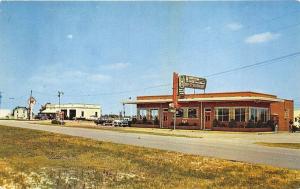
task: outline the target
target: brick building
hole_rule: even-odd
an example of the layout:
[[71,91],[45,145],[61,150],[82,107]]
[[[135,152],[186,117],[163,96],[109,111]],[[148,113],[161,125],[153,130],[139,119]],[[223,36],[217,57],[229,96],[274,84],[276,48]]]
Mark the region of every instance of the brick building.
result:
[[[289,121],[293,120],[294,104],[292,100],[281,99],[274,95],[252,92],[228,92],[224,93],[186,94],[178,100],[180,108],[176,112],[176,128],[187,129],[201,129],[235,131],[271,131],[272,129],[273,122],[278,123],[278,127],[279,131],[287,131],[289,127]],[[143,127],[173,128],[174,122],[174,113],[170,111],[169,105],[172,103],[172,95],[162,95],[158,96],[138,96],[136,100],[124,101],[124,104],[137,104],[137,120],[136,127]]]

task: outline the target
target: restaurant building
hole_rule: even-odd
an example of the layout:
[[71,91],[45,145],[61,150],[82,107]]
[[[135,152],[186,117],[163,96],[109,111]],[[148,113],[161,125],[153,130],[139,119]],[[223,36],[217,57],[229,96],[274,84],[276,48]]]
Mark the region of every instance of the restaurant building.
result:
[[[192,129],[211,130],[234,131],[272,131],[277,123],[279,131],[288,131],[289,127],[289,121],[293,120],[294,108],[293,100],[281,99],[274,95],[254,92],[225,92],[223,93],[186,94],[178,99],[178,103],[179,107],[176,112],[176,119],[175,121],[176,129]],[[134,125],[138,127],[174,128],[174,112],[170,111],[170,104],[172,104],[172,95],[160,95],[158,96],[138,96],[136,100],[124,101],[124,104],[137,104],[137,120]]]

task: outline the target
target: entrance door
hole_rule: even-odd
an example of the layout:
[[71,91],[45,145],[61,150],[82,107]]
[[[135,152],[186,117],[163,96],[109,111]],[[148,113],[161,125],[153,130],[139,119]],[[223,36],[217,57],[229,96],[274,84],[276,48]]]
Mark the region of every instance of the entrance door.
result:
[[205,129],[211,129],[212,127],[211,112],[211,108],[205,108],[204,111],[205,115],[204,119],[205,125]]
[[67,118],[67,111],[68,110],[64,109],[61,111],[63,112],[64,120],[68,119]]
[[168,125],[168,111],[164,111],[163,114],[163,119],[162,117],[163,122],[161,123],[163,123],[163,127],[167,127]]
[[69,119],[71,120],[76,117],[76,110],[69,110]]

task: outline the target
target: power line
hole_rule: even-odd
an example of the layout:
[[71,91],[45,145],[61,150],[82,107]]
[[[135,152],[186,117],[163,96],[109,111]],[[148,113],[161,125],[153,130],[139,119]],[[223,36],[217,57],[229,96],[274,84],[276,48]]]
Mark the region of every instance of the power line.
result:
[[267,60],[259,62],[252,64],[247,65],[238,67],[215,73],[204,76],[205,77],[211,77],[228,73],[245,69],[257,66],[271,64],[277,62],[275,61],[280,61],[288,58],[298,56],[300,55],[300,51],[293,53],[282,56]]
[[162,87],[166,87],[171,85],[169,82],[168,84],[164,84],[156,85],[151,86],[139,89],[135,89],[129,90],[121,91],[106,93],[100,93],[92,94],[76,95],[65,95],[65,97],[83,97],[92,96],[111,95],[120,94],[124,94],[132,92],[141,91],[149,89]]
[[[295,57],[300,55],[300,51],[298,51],[293,53],[292,53],[278,57],[271,59],[259,62],[252,64],[247,65],[238,67],[220,72],[215,73],[204,76],[205,77],[213,77],[228,73],[237,71],[250,68],[257,66],[259,66],[276,63],[276,62],[284,60],[291,57]],[[121,91],[114,92],[108,93],[99,93],[93,94],[75,95],[68,95],[70,96],[65,95],[65,97],[82,97],[95,96],[110,95],[114,95],[125,94],[131,92],[141,91],[154,88],[163,87],[168,87],[172,85],[169,83],[167,84],[163,84],[150,86],[140,89],[136,89]]]

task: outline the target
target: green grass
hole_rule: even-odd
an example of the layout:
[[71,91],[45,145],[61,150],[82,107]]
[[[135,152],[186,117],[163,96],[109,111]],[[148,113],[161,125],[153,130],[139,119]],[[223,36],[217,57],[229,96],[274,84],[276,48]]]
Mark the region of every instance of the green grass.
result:
[[82,138],[33,130],[0,126],[0,185],[9,188],[125,188],[300,188],[300,171],[246,163],[229,161],[185,154],[112,143],[96,141]]
[[[145,134],[161,136],[171,136],[176,137],[195,138],[204,138],[200,136],[195,136],[180,134],[168,133],[162,131],[167,131],[162,129],[160,133],[158,130],[154,131],[147,131],[135,130],[139,128],[130,128],[130,130],[129,131],[128,127],[122,128],[124,127],[102,127],[101,125],[99,126],[86,125],[82,124],[66,122],[67,123],[63,126],[70,127],[83,128],[87,128],[101,130],[111,131],[123,133],[128,133]],[[51,124],[51,122],[37,122],[33,124],[46,125],[52,125],[59,126],[56,124]]]
[[260,142],[255,143],[257,144],[270,147],[276,147],[287,148],[296,149],[300,149],[300,143],[276,143]]

